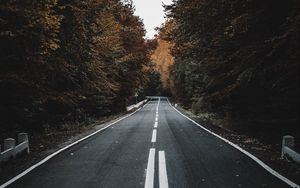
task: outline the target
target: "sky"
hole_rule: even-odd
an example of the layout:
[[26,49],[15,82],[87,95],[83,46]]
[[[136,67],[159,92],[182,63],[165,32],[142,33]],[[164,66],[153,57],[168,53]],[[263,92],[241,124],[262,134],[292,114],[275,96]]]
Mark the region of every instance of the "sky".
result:
[[156,33],[155,28],[160,26],[161,24],[165,22],[165,18],[164,17],[165,15],[164,10],[162,6],[163,2],[165,4],[171,4],[173,0],[133,0],[134,6],[135,4],[135,10],[136,8],[135,14],[143,19],[146,31],[147,31],[146,38],[153,38],[153,37]]

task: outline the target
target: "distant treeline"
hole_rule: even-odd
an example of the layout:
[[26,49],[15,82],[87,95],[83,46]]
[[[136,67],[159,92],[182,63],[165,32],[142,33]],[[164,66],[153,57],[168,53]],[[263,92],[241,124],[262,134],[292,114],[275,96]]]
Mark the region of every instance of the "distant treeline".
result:
[[66,121],[81,121],[88,117],[96,117],[106,115],[124,110],[126,105],[130,103],[132,97],[137,90],[141,97],[149,87],[154,87],[149,80],[157,76],[151,65],[149,57],[156,45],[156,40],[144,41],[145,30],[141,19],[133,14],[134,8],[131,1],[111,0],[26,0],[22,1],[8,0],[1,0],[0,9],[0,131],[6,128],[12,129],[19,128],[28,128],[42,129],[44,124],[53,126]]
[[193,109],[195,113],[203,113],[212,114],[222,120],[224,124],[228,120],[230,125],[246,126],[271,127],[277,125],[282,128],[299,127],[299,78],[300,74],[299,41],[300,6],[298,0],[250,0],[246,1],[238,0],[179,0],[170,5],[165,7],[169,19],[160,30],[160,37],[172,43],[172,53],[175,62],[171,69],[171,90],[176,99],[186,106]]

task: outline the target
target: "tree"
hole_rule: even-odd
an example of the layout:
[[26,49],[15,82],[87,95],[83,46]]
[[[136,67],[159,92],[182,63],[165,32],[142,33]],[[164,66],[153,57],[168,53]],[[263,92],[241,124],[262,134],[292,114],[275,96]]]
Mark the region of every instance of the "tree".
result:
[[300,45],[293,41],[298,41],[299,37],[297,33],[299,25],[299,2],[293,0],[285,1],[263,1],[253,0],[245,2],[239,1],[177,0],[171,5],[165,7],[168,15],[169,21],[173,25],[170,30],[167,25],[161,28],[162,36],[174,44],[172,51],[175,62],[171,70],[171,78],[177,99],[189,107],[195,106],[203,112],[215,113],[223,119],[231,119],[231,125],[238,124],[261,125],[276,125],[284,121],[287,128],[295,127],[299,119],[298,115],[299,109],[299,86],[299,54],[296,50]]
[[38,128],[42,130],[44,126],[56,127],[65,122],[81,121],[87,118],[103,116],[121,111],[125,109],[126,102],[130,100],[137,88],[145,88],[148,82],[146,78],[147,72],[145,71],[150,64],[150,46],[144,38],[145,31],[141,19],[133,14],[134,8],[131,1],[122,2],[121,0],[94,0],[80,1],[60,0],[21,1],[5,0],[0,2],[0,49],[0,113],[5,115],[0,118],[1,127],[11,129]]

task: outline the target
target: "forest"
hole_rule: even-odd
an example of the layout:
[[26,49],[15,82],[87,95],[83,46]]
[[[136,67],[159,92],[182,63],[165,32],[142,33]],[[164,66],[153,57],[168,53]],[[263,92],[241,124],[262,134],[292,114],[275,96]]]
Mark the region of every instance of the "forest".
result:
[[29,0],[23,1],[1,0],[0,11],[0,133],[9,130],[42,130],[48,127],[56,129],[61,123],[83,121],[88,118],[105,116],[124,111],[126,106],[133,102],[134,93],[138,92],[141,99],[153,88],[159,87],[160,82],[158,73],[154,70],[154,66],[150,59],[150,55],[156,47],[156,40],[144,40],[145,32],[143,22],[139,17],[134,15],[134,8],[132,1],[110,0],[89,0],[85,1],[53,0]]
[[264,136],[280,132],[281,136],[285,134],[295,134],[300,132],[299,125],[299,62],[299,42],[300,2],[296,0],[264,0],[232,1],[220,0],[177,0],[171,5],[166,5],[165,9],[167,13],[168,20],[160,29],[159,38],[169,42],[174,63],[169,66],[170,76],[170,89],[175,99],[188,109],[192,109],[195,114],[201,114],[204,119],[223,127],[235,130],[245,130],[259,135],[262,131]]
[[188,0],[174,0],[171,5],[164,5],[167,21],[158,29],[159,33],[155,39],[145,39],[143,20],[134,14],[135,8],[131,0],[89,0],[85,1],[53,0],[30,0],[24,1],[2,0],[0,6],[0,131],[29,129],[42,130],[46,127],[56,127],[65,122],[84,121],[89,118],[106,116],[124,111],[126,106],[134,103],[134,93],[138,91],[140,100],[147,95],[164,95],[171,96],[186,108],[190,109],[196,114],[202,114],[205,119],[222,126],[256,132],[267,130],[288,134],[299,130],[299,36],[300,8],[299,0],[250,0],[246,1]]

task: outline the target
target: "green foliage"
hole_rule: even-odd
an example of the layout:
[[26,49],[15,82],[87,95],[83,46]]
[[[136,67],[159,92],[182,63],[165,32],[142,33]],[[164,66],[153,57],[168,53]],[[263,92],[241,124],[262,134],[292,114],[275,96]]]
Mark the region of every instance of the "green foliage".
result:
[[65,121],[80,121],[92,117],[102,116],[124,110],[127,101],[133,96],[136,88],[144,88],[148,84],[145,78],[148,73],[144,70],[150,63],[149,57],[152,47],[143,38],[145,33],[141,19],[133,14],[134,8],[131,1],[122,2],[121,0],[94,0],[80,1],[58,0],[21,1],[3,0],[0,4],[0,122],[1,128],[28,128],[43,129],[43,125],[57,125]]
[[150,96],[159,96],[163,94],[163,89],[161,80],[160,75],[156,70],[155,72],[154,66],[153,64],[153,68],[148,70],[146,75],[147,75],[148,80],[149,80],[147,85],[146,85],[144,90],[145,94],[145,95]]
[[299,122],[299,31],[300,14],[299,1],[291,0],[286,1],[272,0],[263,1],[255,0],[246,1],[206,0],[177,0],[171,6],[165,6],[169,20],[160,31],[160,35],[174,44],[172,51],[175,61],[171,71],[171,78],[174,83],[171,89],[176,98],[186,105],[194,108],[196,112],[212,112],[235,121],[240,120],[245,123],[267,125],[273,125],[284,122],[286,126],[292,125],[297,126]]

